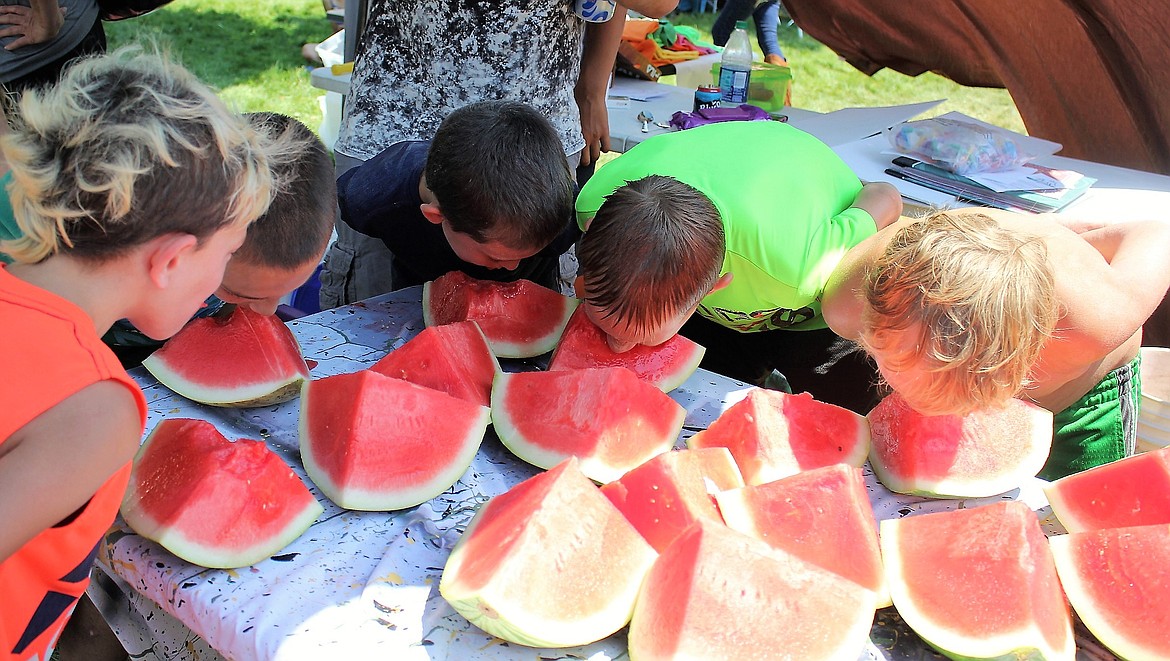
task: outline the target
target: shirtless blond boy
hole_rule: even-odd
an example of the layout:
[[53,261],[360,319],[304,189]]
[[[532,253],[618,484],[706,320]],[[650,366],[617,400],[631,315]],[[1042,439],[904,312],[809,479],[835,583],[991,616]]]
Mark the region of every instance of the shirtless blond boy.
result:
[[1170,224],[1154,221],[1109,224],[1070,220],[1054,215],[1030,216],[981,208],[939,212],[922,219],[904,218],[853,247],[839,263],[826,288],[821,310],[830,327],[841,336],[855,340],[875,359],[883,379],[915,408],[927,414],[961,414],[1020,396],[1054,412],[1054,444],[1041,478],[1053,479],[1127,456],[1134,451],[1140,395],[1140,360],[1141,326],[1154,311],[1170,285]]

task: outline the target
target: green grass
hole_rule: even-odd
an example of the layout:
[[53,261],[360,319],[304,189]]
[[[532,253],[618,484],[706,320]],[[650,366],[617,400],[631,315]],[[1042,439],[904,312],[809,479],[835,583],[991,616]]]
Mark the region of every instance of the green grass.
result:
[[[258,0],[250,3],[231,0],[176,0],[171,4],[143,17],[105,25],[111,48],[141,39],[155,40],[202,79],[220,91],[227,104],[241,112],[264,110],[280,112],[296,117],[315,130],[323,119],[316,99],[324,92],[312,87],[300,51],[303,43],[324,40],[331,32],[331,25],[317,0]],[[1007,91],[964,87],[931,73],[911,78],[886,69],[869,78],[839,59],[836,54],[807,35],[800,37],[792,26],[781,29],[781,44],[794,72],[794,105],[812,110],[829,111],[844,107],[891,105],[944,98],[949,100],[929,114],[956,110],[988,122],[1023,132],[1023,124]],[[670,18],[677,25],[694,25],[708,37],[714,14],[682,14]]]

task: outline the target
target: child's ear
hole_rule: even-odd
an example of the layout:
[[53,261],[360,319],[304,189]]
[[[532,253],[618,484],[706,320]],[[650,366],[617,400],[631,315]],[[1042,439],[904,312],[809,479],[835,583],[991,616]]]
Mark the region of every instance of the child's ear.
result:
[[721,276],[712,287],[708,294],[718,291],[728,286],[732,281],[733,275],[730,271]]
[[573,282],[574,293],[577,298],[583,300],[585,297],[585,288],[583,276],[577,276]]
[[198,247],[198,240],[194,235],[183,233],[171,233],[156,238],[148,243],[147,266],[150,279],[157,288],[164,289],[170,285],[176,271],[181,266],[183,259]]
[[424,203],[420,205],[420,210],[427,220],[437,225],[441,224],[446,220],[438,204],[434,203]]

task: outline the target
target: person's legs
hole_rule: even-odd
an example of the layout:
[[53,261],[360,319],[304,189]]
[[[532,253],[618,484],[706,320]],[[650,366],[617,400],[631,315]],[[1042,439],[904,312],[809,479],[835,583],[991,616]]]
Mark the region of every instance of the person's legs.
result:
[[741,333],[695,315],[681,328],[680,333],[705,347],[706,352],[700,366],[708,370],[755,385],[764,385],[774,369],[785,377],[793,392],[809,392],[818,400],[844,407],[861,414],[867,413],[880,399],[877,387],[877,370],[862,350],[826,329],[809,331],[785,331],[781,330]]
[[765,0],[756,7],[752,14],[756,29],[758,43],[768,63],[779,63],[772,60],[769,56],[780,59],[784,58],[778,39],[779,15],[779,0]]
[[726,0],[717,17],[712,27],[712,34],[713,42],[719,46],[725,46],[734,28],[737,21],[745,20],[752,15],[756,0]]
[[[339,214],[335,226],[337,237],[327,252],[320,276],[321,287],[319,298],[322,311],[388,292],[392,290],[392,254],[381,240],[370,237],[353,230],[341,220]],[[341,154],[335,154],[336,173],[338,177],[348,170],[361,164],[361,160]]]

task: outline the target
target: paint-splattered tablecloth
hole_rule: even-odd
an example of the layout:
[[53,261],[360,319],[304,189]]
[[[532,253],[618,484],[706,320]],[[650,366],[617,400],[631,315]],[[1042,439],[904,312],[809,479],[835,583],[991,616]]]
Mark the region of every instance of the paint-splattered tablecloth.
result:
[[[204,569],[181,560],[118,522],[101,545],[90,594],[134,658],[299,661],[343,659],[443,660],[464,661],[507,659],[588,659],[598,661],[625,658],[624,632],[583,648],[540,650],[512,645],[488,636],[454,612],[438,594],[439,578],[448,553],[479,504],[532,475],[538,470],[517,460],[489,433],[471,467],[453,488],[417,508],[393,513],[342,510],[313,488],[325,511],[309,530],[280,553],[253,566],[234,570]],[[364,369],[423,329],[419,288],[412,288],[289,322],[317,378]],[[141,369],[135,373],[149,400],[148,430],[166,417],[199,417],[213,422],[228,438],[264,438],[310,486],[299,460],[297,435],[298,401],[260,409],[226,409],[201,406],[172,393]],[[700,370],[671,395],[688,410],[682,441],[744,395],[746,384]],[[937,659],[890,609],[879,611],[864,659]],[[866,481],[878,519],[903,516],[913,512],[973,506],[976,502],[931,500],[891,494],[866,469]],[[1001,497],[1023,499],[1044,515],[1045,503],[1037,485]],[[529,363],[513,363],[505,369],[531,369]]]

